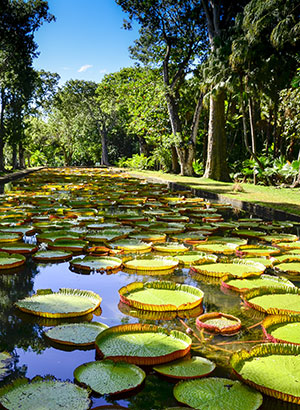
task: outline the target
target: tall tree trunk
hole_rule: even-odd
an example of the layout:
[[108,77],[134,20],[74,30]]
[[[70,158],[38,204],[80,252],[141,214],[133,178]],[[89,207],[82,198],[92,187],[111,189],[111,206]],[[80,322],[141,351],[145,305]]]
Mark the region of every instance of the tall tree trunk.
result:
[[[254,120],[253,109],[253,105],[251,97],[249,96],[248,100],[249,118],[250,127],[251,139],[252,151],[256,156],[256,146],[255,131]],[[253,172],[253,181],[254,185],[256,185],[257,181],[255,172]]]
[[107,131],[105,125],[103,125],[101,132],[101,142],[102,148],[101,161],[101,165],[104,165],[109,166],[108,154],[107,143],[107,136],[108,138]]
[[218,92],[215,96],[211,95],[210,98],[209,124],[208,135],[206,169],[203,177],[226,182],[231,180],[228,172],[226,156],[227,156],[226,147],[225,123],[224,112],[225,93],[223,90]]
[[26,169],[25,158],[25,151],[22,143],[20,140],[19,145],[19,164],[20,168],[24,169],[25,167]]
[[145,138],[141,135],[139,136],[138,137],[139,143],[139,147],[140,155],[144,154],[147,158],[148,154],[148,148]]
[[12,165],[13,169],[18,169],[19,167],[17,159],[17,147],[16,143],[13,143],[12,148]]
[[171,172],[175,174],[179,174],[180,170],[180,167],[178,159],[177,151],[175,146],[173,144],[171,148],[172,160],[172,167]]
[[1,101],[0,120],[0,170],[3,171],[5,170],[4,159],[4,138],[5,134],[4,121],[4,114],[6,103],[6,101],[3,88],[2,90],[1,88]]

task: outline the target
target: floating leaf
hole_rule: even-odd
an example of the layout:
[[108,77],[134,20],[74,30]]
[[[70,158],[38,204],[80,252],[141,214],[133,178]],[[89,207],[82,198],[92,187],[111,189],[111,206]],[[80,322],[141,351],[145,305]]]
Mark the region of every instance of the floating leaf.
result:
[[154,251],[156,251],[162,253],[174,254],[179,253],[183,253],[189,251],[189,248],[182,244],[178,243],[168,242],[170,243],[162,243],[154,244],[153,247]]
[[262,312],[270,314],[279,314],[296,313],[300,313],[300,289],[295,287],[286,287],[284,288],[259,288],[250,290],[241,296],[245,303],[249,306]]
[[296,344],[300,345],[300,315],[272,315],[266,317],[263,322],[262,327],[264,333],[268,341],[275,343],[279,342],[282,343],[289,343]]
[[126,240],[114,242],[114,243],[110,245],[114,248],[112,249],[124,250],[122,251],[127,252],[144,253],[151,252],[152,248],[151,244],[147,244],[147,243],[132,239],[124,239]]
[[203,252],[191,251],[189,252],[184,253],[186,254],[178,255],[174,255],[173,257],[174,259],[179,261],[179,264],[185,266],[185,267],[189,267],[192,265],[207,263],[216,262],[218,258],[216,255],[211,254],[207,254]]
[[178,266],[179,262],[173,258],[159,257],[144,258],[146,257],[143,258],[138,258],[134,259],[124,262],[124,266],[129,269],[136,271],[153,271],[168,270],[174,269]]
[[26,258],[24,256],[17,254],[12,254],[5,252],[0,252],[0,270],[11,269],[22,265],[26,262]]
[[108,394],[117,394],[127,392],[136,388],[143,382],[146,376],[145,372],[136,365],[124,362],[119,362],[117,363],[111,360],[102,360],[102,361],[86,363],[76,368],[74,372],[74,376],[77,381],[86,385],[96,392],[103,395]]
[[195,248],[196,250],[206,252],[220,254],[235,254],[237,247],[238,249],[238,244],[232,243],[203,243],[205,244],[196,245]]
[[69,240],[59,239],[55,241],[48,244],[48,248],[52,250],[62,250],[74,252],[82,252],[87,245],[87,242],[85,241],[75,239]]
[[190,351],[191,343],[191,339],[183,333],[175,330],[169,333],[166,329],[152,325],[131,324],[129,325],[121,325],[112,327],[102,332],[96,339],[96,350],[100,356],[118,361],[121,360],[131,363],[145,365],[151,365],[168,362],[185,356]]
[[269,256],[273,255],[278,254],[281,252],[279,248],[271,246],[255,245],[243,245],[241,246],[237,249],[247,256]]
[[226,335],[236,334],[241,328],[241,323],[240,319],[232,315],[227,314],[220,312],[210,312],[197,317],[196,322],[196,326],[210,332],[214,333],[218,333]]
[[217,410],[256,410],[261,406],[263,399],[261,394],[253,390],[241,383],[241,382],[223,378],[206,378],[187,381],[180,381],[174,388],[174,395],[177,400],[192,407],[194,409]]
[[22,236],[23,235],[21,235],[17,233],[8,233],[0,232],[0,242],[15,242],[20,240]]
[[40,380],[40,378],[33,379],[30,383],[28,379],[16,379],[12,384],[5,387],[0,390],[0,403],[8,410],[14,410],[18,409],[23,410],[35,409],[40,408],[55,410],[86,410],[90,408],[89,392],[86,390],[70,382],[53,380]]
[[104,256],[99,257],[93,256],[86,256],[83,258],[76,258],[70,261],[70,265],[75,269],[91,271],[99,271],[112,270],[119,269],[122,264],[122,260],[116,257]]
[[235,278],[231,275],[227,275],[222,278],[221,286],[228,289],[242,293],[247,291],[251,289],[263,287],[269,288],[278,287],[285,287],[287,286],[294,287],[294,284],[285,278],[269,275],[264,274],[259,277],[250,277],[241,279]]
[[253,275],[260,275],[265,271],[265,266],[261,264],[250,261],[244,260],[239,260],[232,262],[221,262],[217,263],[192,266],[192,269],[201,274],[214,277],[221,277],[229,274],[235,277],[245,277]]
[[153,281],[145,283],[139,282],[135,282],[123,287],[119,290],[120,298],[122,302],[134,307],[138,309],[154,311],[175,311],[192,309],[201,304],[202,302],[204,293],[199,289],[192,286],[178,284],[174,282],[166,281]]
[[60,325],[54,327],[46,331],[44,335],[54,342],[74,346],[93,346],[95,342],[96,337],[104,330],[108,328],[108,326],[104,324],[96,322],[82,322],[84,323],[79,323]]
[[46,262],[65,261],[71,259],[73,255],[72,254],[71,252],[62,251],[54,250],[53,251],[49,250],[41,250],[37,252],[31,257],[35,260],[41,262]]
[[36,245],[24,243],[15,243],[13,244],[1,244],[0,247],[0,251],[3,251],[12,254],[18,254],[27,255],[35,253],[38,249],[38,247]]
[[189,359],[182,359],[172,362],[159,365],[152,368],[159,373],[169,377],[183,379],[198,378],[203,377],[211,373],[215,369],[216,365],[211,361],[205,358],[197,356],[195,356]]
[[294,262],[280,263],[275,266],[275,269],[281,271],[294,275],[299,275],[300,273],[300,261],[298,262]]
[[246,383],[254,387],[258,390],[270,396],[294,403],[300,404],[299,376],[300,372],[300,346],[289,344],[278,344],[269,343],[256,346],[249,352],[242,350],[233,354],[230,361],[232,367],[235,373]]
[[44,317],[56,318],[69,317],[82,316],[93,311],[99,307],[102,299],[99,295],[91,291],[87,291],[63,288],[56,292],[52,292],[51,290],[47,290],[47,292],[40,291],[36,294],[30,297],[28,297],[15,303],[16,306],[21,310],[25,312]]

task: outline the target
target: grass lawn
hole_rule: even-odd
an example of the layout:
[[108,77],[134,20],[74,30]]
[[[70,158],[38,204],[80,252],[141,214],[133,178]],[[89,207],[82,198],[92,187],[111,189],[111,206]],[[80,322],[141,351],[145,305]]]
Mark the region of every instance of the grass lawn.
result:
[[[226,197],[244,201],[251,202],[295,214],[300,215],[300,189],[298,188],[269,187],[244,183],[237,184],[233,183],[226,183],[198,177],[188,177],[164,173],[156,171],[143,171],[131,170],[129,173],[136,175],[161,179],[186,185],[198,189],[213,192],[222,195]],[[237,192],[240,188],[243,192]]]

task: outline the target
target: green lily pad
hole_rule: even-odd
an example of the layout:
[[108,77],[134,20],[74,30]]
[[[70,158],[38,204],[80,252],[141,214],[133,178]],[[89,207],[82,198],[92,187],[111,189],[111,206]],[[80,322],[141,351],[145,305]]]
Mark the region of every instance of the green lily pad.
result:
[[263,320],[262,327],[264,334],[269,341],[275,343],[290,343],[300,345],[300,315],[270,315]]
[[259,277],[250,277],[241,279],[235,278],[231,275],[224,276],[222,279],[221,286],[228,289],[242,293],[247,291],[251,289],[263,287],[271,288],[276,287],[285,287],[287,286],[294,287],[294,284],[285,278],[264,274]]
[[275,266],[281,263],[295,262],[298,261],[300,262],[300,254],[296,253],[297,254],[288,253],[288,252],[282,255],[276,256],[273,261],[273,265]]
[[211,373],[215,369],[216,365],[211,361],[203,357],[195,356],[189,359],[182,359],[172,362],[159,365],[152,368],[159,373],[169,377],[182,379],[199,378],[203,377]]
[[46,331],[44,335],[54,342],[74,346],[93,346],[95,342],[96,337],[103,331],[109,327],[104,324],[96,322],[82,322],[84,323],[79,323],[59,325],[52,328]]
[[195,247],[196,250],[206,252],[220,254],[235,254],[236,251],[239,245],[235,243],[205,243],[197,245]]
[[280,248],[287,250],[298,249],[300,249],[300,241],[287,242],[283,242],[277,242],[276,245]]
[[275,266],[275,269],[278,270],[294,275],[299,275],[300,273],[300,261],[298,262],[294,262],[280,263]]
[[13,242],[18,241],[20,240],[22,235],[21,235],[17,233],[10,233],[0,232],[0,242]]
[[196,326],[199,328],[204,329],[209,332],[222,334],[226,335],[230,335],[235,334],[241,329],[241,323],[240,319],[232,315],[230,315],[220,312],[209,312],[211,313],[206,313],[197,317],[196,322]]
[[167,235],[163,233],[162,234],[158,233],[140,232],[138,233],[134,233],[130,235],[129,236],[130,239],[133,239],[140,240],[144,242],[164,242],[166,239]]
[[274,243],[287,242],[292,242],[300,240],[298,236],[293,234],[289,234],[283,233],[284,234],[266,235],[261,238],[261,239],[265,241]]
[[59,231],[48,231],[41,234],[37,235],[37,241],[40,242],[53,242],[59,239],[70,240],[74,239],[78,239],[80,238],[80,234],[74,232],[61,230],[57,230]]
[[179,262],[173,258],[161,257],[151,257],[147,258],[144,257],[140,258],[132,259],[123,263],[125,268],[136,271],[153,271],[170,270],[174,269],[178,266]]
[[183,253],[189,251],[189,248],[187,247],[183,244],[172,242],[168,242],[170,243],[162,243],[154,244],[153,247],[154,251],[158,251],[157,252],[170,254]]
[[136,365],[124,362],[119,362],[117,363],[111,360],[93,361],[95,362],[86,363],[78,367],[74,371],[74,377],[78,382],[88,386],[94,391],[102,395],[109,394],[117,394],[127,392],[136,388],[143,382],[146,376],[145,372]]
[[5,252],[0,252],[0,270],[9,269],[17,267],[22,265],[26,262],[26,258],[23,256],[19,254],[12,254]]
[[218,258],[216,255],[211,254],[207,254],[203,252],[191,251],[189,252],[184,253],[186,254],[178,255],[174,255],[173,257],[174,259],[179,261],[179,264],[184,266],[186,267],[190,267],[188,266],[204,263],[209,263],[216,262]]
[[73,252],[82,252],[87,245],[86,241],[79,240],[77,239],[71,240],[57,239],[57,240],[48,244],[48,248],[52,250],[61,250]]
[[38,378],[33,379],[31,382],[27,379],[18,379],[12,384],[0,390],[0,403],[8,410],[14,410],[18,409],[23,410],[35,409],[68,410],[86,410],[90,408],[89,392],[86,390],[70,382],[53,380],[42,380]]
[[0,251],[3,251],[12,254],[20,254],[24,255],[31,254],[35,253],[38,249],[39,248],[35,245],[26,243],[16,243],[12,244],[1,244],[0,247]]
[[141,310],[160,311],[175,311],[192,309],[201,304],[202,302],[204,293],[199,289],[195,287],[187,285],[183,285],[168,281],[152,281],[147,283],[139,282],[135,282],[123,287],[119,290],[120,298],[122,302]]
[[12,364],[13,359],[10,353],[6,352],[0,352],[0,381],[2,381],[10,372],[11,362]]
[[229,237],[215,236],[211,236],[207,238],[207,243],[219,243],[228,244],[228,243],[232,244],[236,244],[239,246],[246,245],[248,240],[234,237]]
[[158,233],[172,234],[179,233],[183,232],[185,229],[185,224],[181,223],[152,223],[147,229],[148,231]]
[[242,298],[247,305],[255,309],[265,313],[272,314],[279,314],[300,313],[300,289],[295,287],[287,287],[283,288],[258,288],[251,290],[242,295]]
[[168,332],[166,329],[153,325],[129,324],[127,325],[121,325],[112,327],[100,333],[96,340],[96,351],[102,357],[119,361],[125,361],[131,363],[145,365],[151,365],[163,363],[183,357],[190,351],[191,343],[191,339],[186,335],[179,331],[175,331]]
[[289,344],[279,344],[268,343],[256,346],[249,352],[242,350],[233,354],[230,361],[232,367],[235,373],[246,383],[253,386],[257,389],[266,394],[279,399],[295,403],[300,404],[299,376],[300,372],[300,346]]
[[107,256],[98,257],[94,256],[86,256],[82,258],[76,258],[71,261],[70,262],[71,267],[72,267],[76,269],[80,269],[90,271],[101,271],[118,269],[120,268],[122,264],[122,260],[118,258]]
[[54,250],[41,250],[37,252],[31,257],[35,260],[41,262],[48,262],[65,261],[71,259],[72,257],[73,256],[71,252],[62,251]]
[[2,227],[1,225],[0,230],[3,233],[14,233],[19,234],[26,235],[30,236],[31,235],[35,232],[35,228],[33,226],[29,226],[21,225],[20,226]]
[[248,257],[251,256],[268,256],[278,254],[281,252],[279,248],[271,246],[257,245],[243,245],[238,248],[239,252],[240,251]]
[[125,240],[115,242],[110,245],[114,248],[112,249],[124,250],[122,251],[127,252],[144,253],[151,252],[152,248],[151,244],[143,242],[138,240],[132,239],[123,239]]
[[238,381],[222,378],[205,378],[203,379],[199,379],[179,382],[174,388],[174,397],[180,402],[188,405],[195,409],[216,410],[256,410],[261,406],[263,399],[261,394]]
[[15,303],[16,307],[25,312],[44,317],[57,318],[82,316],[93,311],[99,307],[102,299],[99,295],[91,291],[87,291],[74,289],[61,288],[58,292],[53,292],[50,290],[41,290],[36,294],[21,300]]
[[115,229],[117,230],[101,230],[100,232],[93,234],[89,234],[85,236],[85,239],[89,241],[90,242],[109,242],[118,240],[126,237],[131,232],[127,230]]
[[245,277],[253,275],[260,275],[265,271],[265,266],[261,264],[250,261],[244,260],[240,260],[232,262],[222,262],[210,264],[195,265],[191,268],[200,274],[215,277],[221,277],[229,274],[235,277]]
[[262,231],[258,231],[247,229],[239,229],[234,232],[234,235],[236,235],[240,237],[251,238],[262,238],[266,233]]

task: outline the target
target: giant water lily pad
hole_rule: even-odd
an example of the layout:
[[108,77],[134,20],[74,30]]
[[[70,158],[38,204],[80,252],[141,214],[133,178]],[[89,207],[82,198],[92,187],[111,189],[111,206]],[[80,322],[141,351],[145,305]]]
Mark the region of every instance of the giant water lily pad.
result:
[[221,286],[237,292],[243,293],[251,289],[265,287],[269,288],[278,287],[285,287],[287,286],[294,287],[294,284],[285,278],[264,274],[259,277],[250,277],[241,279],[233,277],[232,275],[227,275],[222,278]]
[[230,363],[234,371],[243,381],[270,396],[294,403],[300,404],[300,392],[299,385],[300,379],[300,346],[288,344],[278,344],[268,343],[256,346],[249,352],[243,350],[237,352],[232,355]]
[[37,241],[40,242],[53,242],[59,239],[70,240],[75,239],[75,240],[80,238],[80,234],[74,232],[61,230],[56,230],[54,231],[44,232],[44,233],[37,235]]
[[48,248],[52,250],[61,250],[73,252],[82,252],[87,245],[87,242],[82,240],[74,239],[70,240],[58,239],[53,242],[48,243]]
[[47,330],[44,334],[52,341],[58,343],[65,344],[73,346],[93,346],[95,342],[96,337],[103,331],[109,327],[104,324],[96,322],[84,322],[82,323],[75,323],[69,324],[59,325]]
[[19,226],[11,226],[5,227],[1,226],[0,229],[1,232],[6,233],[15,233],[20,235],[26,235],[30,236],[30,235],[34,234],[35,230],[33,226],[21,225]]
[[251,290],[242,295],[242,298],[247,305],[255,309],[265,313],[272,314],[300,313],[300,289],[295,287],[287,287],[283,288],[259,288]]
[[291,343],[295,344],[300,345],[300,315],[288,315],[290,316],[282,315],[270,315],[265,318],[262,324],[262,328],[265,335],[268,340],[274,343],[280,342],[281,343]]
[[261,405],[263,400],[262,395],[241,383],[241,382],[223,378],[206,378],[187,381],[182,381],[177,384],[174,389],[174,397],[180,402],[189,405],[194,409],[217,410],[257,410]]
[[39,291],[38,293],[30,297],[28,297],[15,303],[16,307],[25,312],[44,317],[57,318],[82,316],[93,311],[99,307],[102,299],[99,295],[91,291],[87,291],[74,289],[63,288],[56,292],[49,290]]
[[86,410],[90,408],[89,392],[86,390],[70,382],[53,380],[41,380],[41,378],[34,378],[31,382],[27,379],[17,379],[14,383],[5,387],[0,390],[0,403],[6,410],[14,410],[18,409],[23,410],[35,409],[56,410]]
[[189,359],[182,359],[172,362],[160,365],[153,367],[154,370],[163,375],[174,378],[181,379],[185,379],[198,378],[203,377],[209,374],[215,369],[216,365],[211,361],[205,358],[199,356],[195,356]]
[[178,284],[174,282],[166,281],[152,281],[147,283],[139,282],[135,282],[123,287],[119,290],[120,298],[122,302],[141,310],[160,311],[175,311],[192,309],[201,304],[202,302],[204,293],[199,289],[192,286]]
[[145,372],[136,365],[124,362],[119,362],[117,363],[111,360],[103,360],[94,362],[86,363],[76,368],[74,372],[74,376],[77,381],[86,385],[96,392],[103,395],[108,394],[124,393],[134,389],[140,385],[144,380],[146,376]]
[[191,265],[195,265],[205,263],[209,263],[216,262],[218,258],[216,255],[211,254],[207,254],[203,252],[192,251],[179,255],[175,255],[173,256],[175,260],[178,260],[180,265],[182,265],[186,267],[190,267]]
[[12,254],[18,254],[27,255],[35,253],[38,249],[38,247],[37,246],[33,244],[23,243],[16,243],[12,244],[1,244],[0,247],[0,251],[3,251]]
[[170,243],[158,243],[153,245],[154,252],[155,251],[162,253],[173,254],[184,253],[190,250],[189,249],[189,248],[182,244],[173,242],[168,242]]
[[278,270],[294,275],[299,275],[300,273],[300,261],[298,262],[292,262],[280,263],[275,266],[275,269]]
[[10,353],[6,352],[0,352],[0,381],[2,381],[10,372],[10,370],[13,359]]
[[269,256],[278,254],[281,252],[279,248],[273,246],[253,245],[241,245],[243,246],[239,246],[238,250],[240,251],[248,257],[251,256],[260,256],[258,257],[265,256]]
[[222,262],[210,264],[196,265],[191,268],[200,274],[215,277],[221,277],[229,274],[235,277],[245,277],[253,275],[260,275],[265,271],[265,266],[261,264],[250,261],[242,260],[231,262]]
[[10,233],[0,232],[0,243],[5,242],[14,242],[19,241],[22,235],[21,235],[17,233]]
[[173,258],[161,257],[151,257],[147,258],[145,257],[143,258],[137,258],[124,262],[125,268],[136,271],[162,271],[166,270],[169,271],[176,268],[178,266],[179,262]]
[[140,232],[138,233],[134,233],[130,235],[129,234],[129,238],[140,240],[143,242],[153,242],[151,243],[158,242],[164,242],[166,239],[167,235],[163,233],[154,233],[144,232]]
[[274,243],[287,242],[292,242],[300,240],[298,236],[293,234],[289,234],[283,233],[284,234],[266,235],[260,238],[265,241]]
[[118,361],[122,360],[131,363],[145,365],[151,365],[168,362],[185,356],[190,351],[191,343],[191,339],[183,333],[178,331],[173,331],[169,332],[165,329],[157,326],[151,325],[132,324],[128,325],[121,325],[112,327],[102,332],[96,339],[96,350],[100,356]]
[[132,239],[125,239],[125,240],[112,243],[111,245],[114,249],[121,250],[125,252],[144,253],[151,252],[152,248],[151,244],[143,242],[138,240]]
[[25,263],[26,259],[25,257],[19,254],[12,254],[5,252],[0,252],[0,270],[10,269],[21,266],[22,265]]
[[48,262],[54,262],[65,261],[71,259],[73,255],[72,254],[71,252],[54,250],[41,250],[37,252],[32,256],[34,260],[47,263]]
[[199,244],[195,246],[195,250],[206,252],[220,254],[235,254],[236,250],[237,249],[239,245],[234,243],[202,243],[204,244]]
[[81,270],[92,271],[99,271],[112,270],[119,269],[122,264],[122,260],[118,258],[114,257],[106,256],[99,257],[93,256],[86,256],[83,258],[76,258],[71,261],[70,262],[71,267]]
[[223,334],[227,335],[236,334],[241,328],[241,323],[240,319],[232,315],[227,314],[220,312],[210,312],[197,317],[196,322],[196,326],[209,332]]

